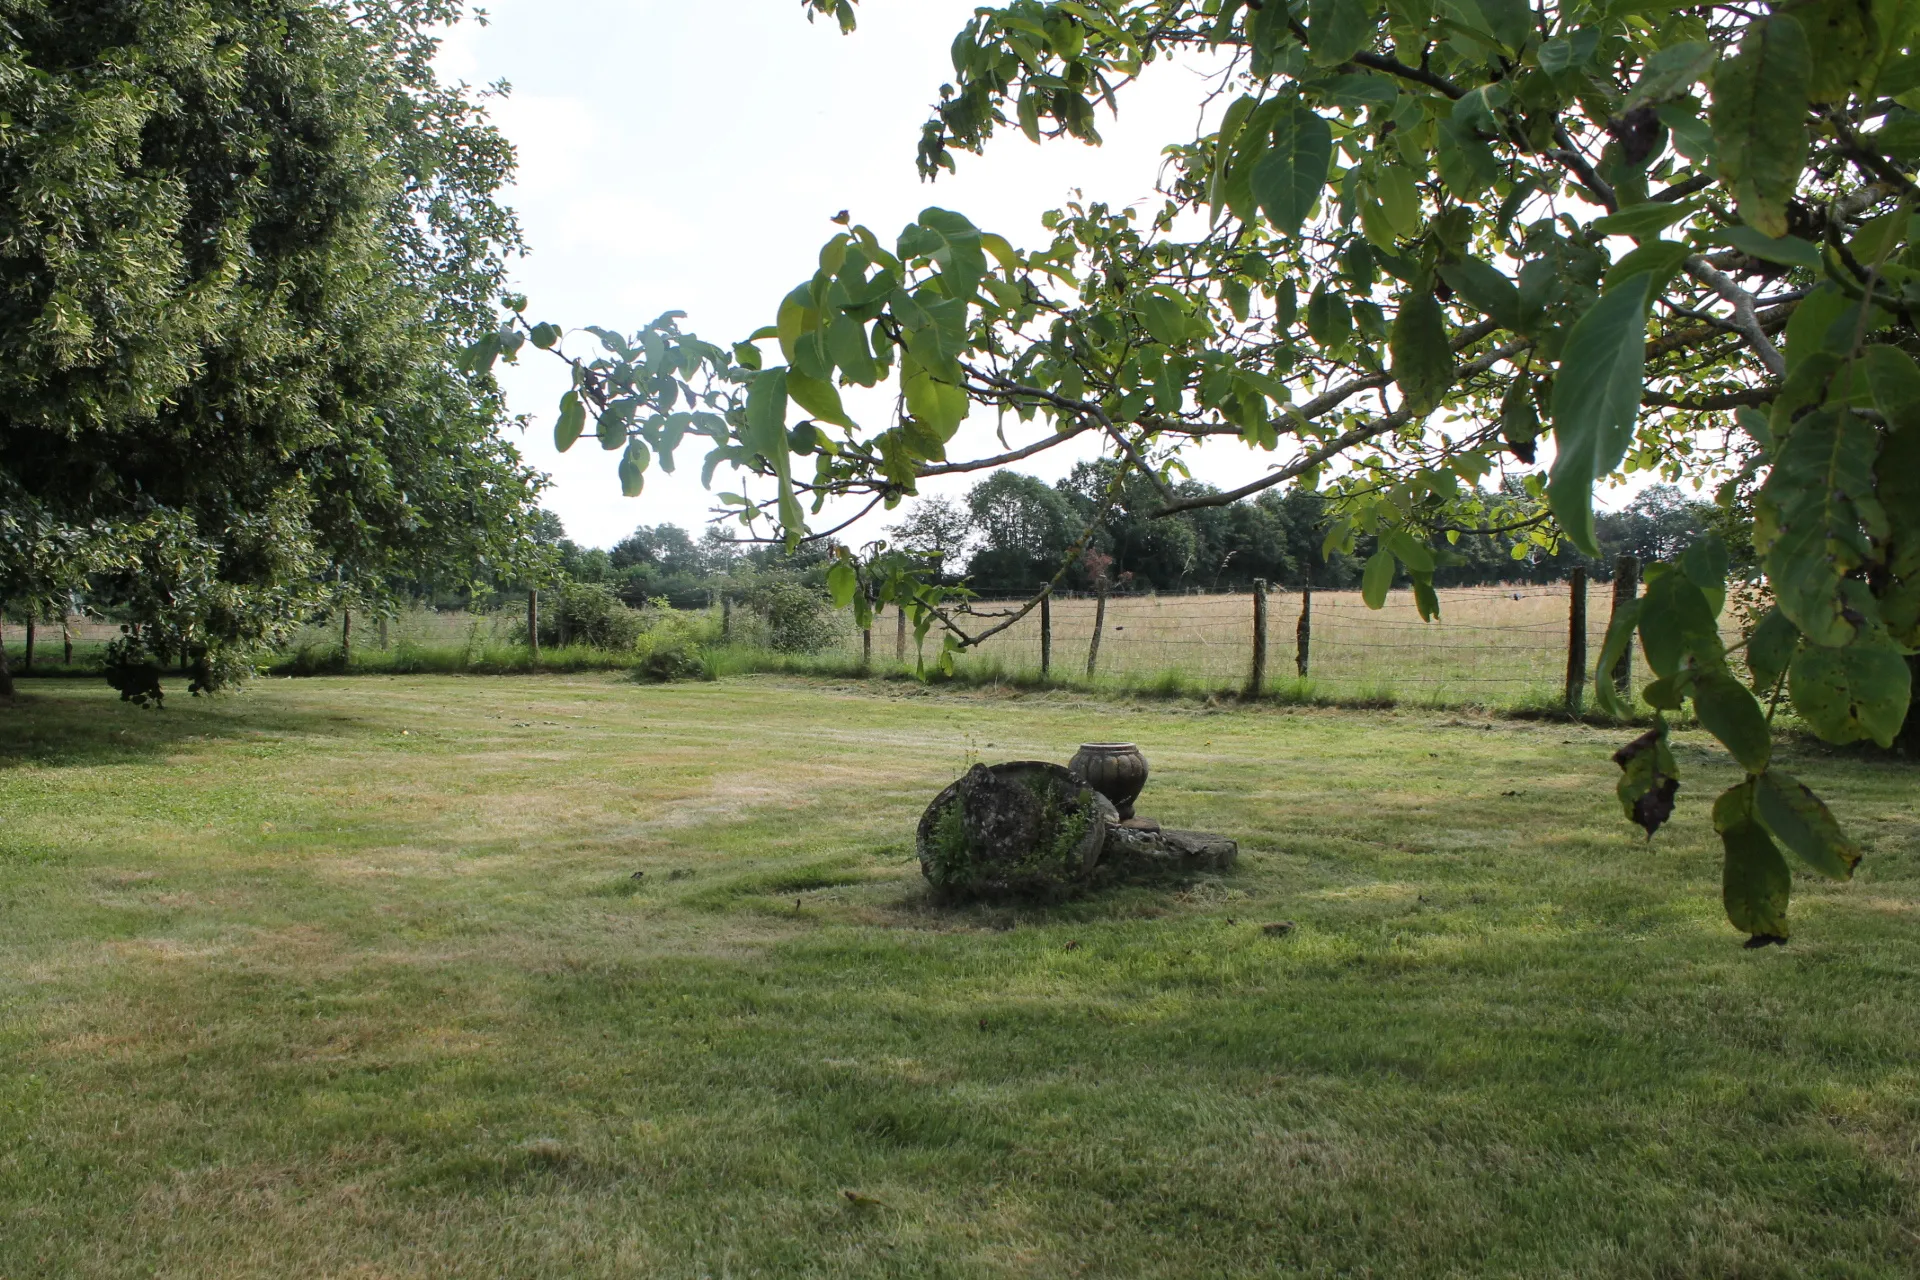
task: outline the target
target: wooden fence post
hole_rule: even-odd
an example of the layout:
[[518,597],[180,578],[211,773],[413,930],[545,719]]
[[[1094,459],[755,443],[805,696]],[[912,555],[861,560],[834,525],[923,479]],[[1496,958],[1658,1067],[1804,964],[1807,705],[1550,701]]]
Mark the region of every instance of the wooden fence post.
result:
[[62,621],[63,665],[71,667],[73,660],[72,652],[73,646],[71,628],[71,613],[63,611]]
[[1040,670],[1043,681],[1050,676],[1052,639],[1051,592],[1041,597],[1040,606]]
[[[538,589],[530,587],[527,602],[527,627],[529,639],[529,648],[531,661],[537,664],[540,659]],[[386,647],[383,638],[382,647]]]
[[22,668],[23,674],[32,672],[36,639],[36,621],[37,607],[30,607],[27,616],[25,632],[24,654]]
[[[352,618],[351,608],[342,610],[341,652],[343,668],[350,662]],[[186,661],[185,652],[185,647],[183,644],[182,653],[183,665]]]
[[[389,617],[383,612],[377,620],[378,643],[379,647],[383,652],[390,648]],[[534,633],[530,629],[530,634]]]
[[1296,665],[1298,676],[1304,680],[1309,676],[1312,620],[1313,589],[1310,582],[1303,586],[1301,601],[1301,611],[1296,630]]
[[907,635],[907,617],[904,607],[896,606],[896,621],[895,654],[897,663],[904,664],[906,655]]
[[1578,718],[1583,709],[1587,659],[1588,619],[1588,576],[1585,567],[1576,567],[1572,573],[1570,583],[1569,630],[1564,699],[1568,713]]
[[1258,699],[1262,692],[1266,674],[1268,639],[1268,582],[1264,579],[1255,579],[1253,585],[1253,642],[1252,665],[1247,696]]
[[4,601],[0,601],[0,697],[11,701],[15,695],[13,680],[7,661],[4,640]]
[[[1617,620],[1623,611],[1638,598],[1640,564],[1636,556],[1622,555],[1616,559],[1610,625]],[[1617,688],[1622,695],[1631,695],[1632,667],[1632,644],[1628,643],[1612,673]]]
[[732,621],[731,623],[732,605],[731,596],[723,591],[721,595],[722,627],[722,639],[723,643],[731,642]]
[[870,617],[868,626],[862,629],[862,669],[863,673],[871,668],[873,631]]
[[1087,677],[1092,678],[1096,671],[1104,624],[1108,595],[1107,588],[1103,585],[1098,590],[1096,600],[1096,615],[1089,650],[1087,664]]

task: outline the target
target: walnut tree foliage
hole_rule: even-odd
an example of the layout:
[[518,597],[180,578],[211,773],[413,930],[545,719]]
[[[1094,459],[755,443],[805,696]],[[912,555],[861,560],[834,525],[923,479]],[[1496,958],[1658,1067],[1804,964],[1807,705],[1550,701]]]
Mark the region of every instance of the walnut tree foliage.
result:
[[[833,236],[767,327],[729,349],[683,334],[673,313],[630,335],[597,328],[598,352],[566,356],[561,329],[513,317],[474,351],[481,364],[531,344],[563,352],[575,375],[557,416],[560,448],[590,431],[619,461],[628,494],[695,440],[708,482],[723,465],[744,477],[721,500],[790,539],[842,537],[816,525],[829,499],[892,507],[928,477],[991,469],[1090,435],[1159,489],[1165,514],[1286,485],[1319,486],[1341,516],[1329,545],[1378,538],[1365,589],[1376,606],[1402,565],[1424,615],[1438,613],[1430,578],[1456,540],[1494,515],[1483,481],[1509,454],[1525,466],[1550,439],[1551,470],[1528,478],[1521,528],[1595,552],[1593,487],[1628,468],[1712,480],[1755,498],[1754,544],[1775,606],[1741,646],[1722,642],[1729,556],[1713,538],[1648,571],[1646,594],[1608,638],[1602,674],[1638,633],[1652,668],[1653,731],[1620,752],[1622,806],[1652,833],[1669,815],[1679,776],[1665,718],[1689,706],[1748,774],[1713,807],[1725,845],[1725,908],[1757,944],[1787,936],[1788,854],[1819,873],[1846,879],[1860,854],[1820,798],[1772,763],[1770,721],[1785,689],[1806,723],[1829,741],[1893,740],[1912,701],[1906,660],[1920,640],[1920,385],[1912,308],[1920,305],[1915,165],[1920,159],[1920,0],[1819,0],[1779,5],[1489,0],[1024,0],[979,8],[951,46],[954,72],[919,143],[919,172],[930,179],[1005,134],[1098,142],[1098,122],[1150,63],[1178,58],[1213,67],[1201,136],[1171,138],[1157,200],[1145,213],[1072,203],[1045,215],[1053,242],[1025,250],[935,207],[889,242],[860,225]],[[899,555],[878,544],[840,548],[833,583],[843,603],[898,602],[950,652],[984,638]],[[1225,493],[1177,492],[1184,450],[1226,436],[1271,453],[1267,470]],[[1003,450],[985,458],[950,455],[961,421],[983,413],[999,421]],[[881,421],[855,421],[841,393],[853,386],[890,391],[894,409]],[[803,0],[808,13],[855,27],[852,0]],[[1603,677],[1607,709],[1627,711]]]
[[433,30],[461,15],[455,0],[198,0],[0,0],[0,597],[22,602],[78,587],[131,622],[114,664],[130,697],[152,698],[154,661],[180,659],[210,688],[317,603],[375,597],[389,578],[484,571],[520,556],[538,481],[499,432],[507,420],[491,377],[462,368],[461,352],[491,326],[505,255],[518,245],[516,224],[492,196],[511,171],[512,153],[466,88],[439,84],[432,71]]

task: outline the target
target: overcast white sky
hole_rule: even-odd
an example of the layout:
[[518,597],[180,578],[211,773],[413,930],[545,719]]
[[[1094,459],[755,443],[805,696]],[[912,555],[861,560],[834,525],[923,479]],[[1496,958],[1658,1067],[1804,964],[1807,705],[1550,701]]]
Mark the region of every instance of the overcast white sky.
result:
[[[731,343],[772,320],[780,297],[812,274],[833,214],[846,208],[888,242],[930,203],[950,208],[1025,247],[1048,242],[1037,217],[1078,190],[1118,206],[1150,198],[1164,144],[1192,135],[1203,84],[1198,68],[1159,66],[1121,99],[1119,120],[1102,117],[1103,148],[1062,140],[1035,147],[1015,132],[1000,135],[984,157],[960,156],[960,174],[924,185],[914,171],[915,142],[941,84],[952,76],[948,49],[975,0],[865,0],[854,36],[804,20],[796,0],[493,0],[490,26],[461,25],[443,48],[443,75],[477,84],[506,79],[513,93],[493,106],[493,117],[519,150],[520,174],[507,199],[519,211],[532,252],[514,267],[534,319],[631,331],[666,310],[686,311],[686,326],[709,340]],[[556,483],[544,500],[582,544],[609,545],[639,525],[670,521],[698,529],[713,502],[697,480],[702,449],[683,449],[678,478],[650,470],[645,496],[631,501],[619,495],[614,462],[589,436],[563,456],[550,443],[554,404],[567,385],[560,364],[531,349],[503,377],[512,406],[535,419],[522,448]],[[1197,479],[1242,484],[1276,459],[1223,441],[1192,460]],[[1022,465],[1050,479],[1067,472],[1075,458],[1057,452]],[[993,421],[977,411],[960,438],[986,446]]]

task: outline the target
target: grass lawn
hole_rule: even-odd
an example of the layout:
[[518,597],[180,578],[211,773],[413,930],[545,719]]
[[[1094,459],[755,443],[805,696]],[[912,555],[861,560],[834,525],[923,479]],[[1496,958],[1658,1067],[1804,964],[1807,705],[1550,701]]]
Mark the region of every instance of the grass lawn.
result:
[[[40,681],[0,717],[0,1276],[1373,1276],[1913,1277],[1920,1265],[1920,771],[1791,747],[1792,767],[1828,796],[1868,849],[1855,884],[1797,881],[1792,945],[1749,953],[1721,917],[1709,804],[1735,766],[1691,735],[1677,824],[1650,846],[1619,818],[1607,754],[1622,733],[1414,711],[1231,710],[754,678],[660,688],[581,677],[268,680],[235,697],[136,712],[89,683]],[[909,840],[922,804],[973,759],[1064,758],[1091,738],[1140,741],[1155,767],[1142,812],[1243,837],[1240,869],[1189,883],[1128,886],[1056,909],[940,909],[926,900]]]

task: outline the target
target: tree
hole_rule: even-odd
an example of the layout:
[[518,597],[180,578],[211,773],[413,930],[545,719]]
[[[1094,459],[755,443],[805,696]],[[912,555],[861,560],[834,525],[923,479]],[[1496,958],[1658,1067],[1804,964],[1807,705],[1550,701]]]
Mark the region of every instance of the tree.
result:
[[[516,229],[493,195],[511,171],[512,153],[466,88],[439,85],[431,67],[434,28],[461,15],[453,0],[371,0],[348,7],[294,0],[222,0],[181,8],[114,0],[88,4],[19,0],[8,5],[0,108],[0,252],[8,287],[0,294],[0,502],[106,551],[90,568],[94,591],[132,624],[113,665],[129,697],[156,699],[155,659],[192,661],[195,689],[215,687],[314,605],[378,598],[391,580],[498,572],[522,553],[539,481],[500,434],[507,420],[490,375],[461,367],[462,353],[487,326]],[[33,566],[0,543],[0,599],[29,590]]]
[[955,571],[965,563],[974,530],[972,512],[944,496],[919,499],[909,510],[901,522],[886,530],[895,545],[927,561],[932,574],[936,580]]
[[1056,578],[1067,562],[1073,539],[1071,508],[1065,495],[1040,479],[1004,469],[973,487],[966,498],[977,545],[966,567],[975,584],[993,590],[1029,591]]
[[[1782,691],[1822,737],[1892,742],[1912,701],[1905,652],[1920,642],[1920,369],[1912,357],[1920,249],[1910,238],[1920,133],[1916,0],[1809,0],[1764,11],[1719,6],[1429,1],[1022,0],[978,9],[951,48],[956,74],[921,136],[919,171],[932,178],[1003,131],[1097,142],[1097,119],[1151,63],[1197,53],[1221,59],[1199,136],[1172,141],[1157,204],[1143,212],[1075,202],[1046,215],[1053,243],[1024,252],[952,212],[931,207],[889,245],[860,225],[836,235],[766,327],[729,350],[683,333],[671,312],[629,337],[598,329],[599,354],[578,357],[556,431],[564,448],[593,420],[630,493],[691,434],[743,478],[721,501],[797,540],[841,534],[808,524],[833,499],[893,505],[928,477],[991,469],[1090,436],[1154,488],[1159,519],[1308,481],[1332,504],[1335,549],[1375,536],[1362,587],[1376,605],[1404,569],[1423,615],[1438,610],[1432,582],[1463,530],[1518,535],[1599,554],[1592,489],[1625,467],[1755,485],[1755,550],[1778,603],[1745,644],[1743,681],[1713,622],[1725,599],[1728,552],[1710,537],[1647,572],[1648,593],[1605,647],[1604,672],[1638,630],[1653,669],[1654,731],[1622,753],[1622,805],[1651,832],[1667,819],[1679,778],[1665,717],[1689,705],[1748,772],[1718,803],[1729,919],[1762,943],[1786,936],[1787,850],[1816,871],[1846,878],[1860,854],[1822,802],[1772,764],[1769,719]],[[842,601],[897,600],[946,629],[948,650],[979,642],[909,563],[838,551]],[[1273,452],[1268,471],[1222,493],[1178,489],[1180,452],[1220,435]],[[1045,428],[1035,439],[986,458],[948,458],[958,426],[976,406]],[[1527,509],[1492,524],[1484,479],[1506,454],[1529,467],[1549,441],[1551,470],[1526,476]],[[523,343],[562,351],[562,330],[513,318],[476,351],[483,362]],[[850,417],[839,388],[888,384],[901,411],[873,428]],[[808,10],[853,27],[853,0],[805,0]]]

